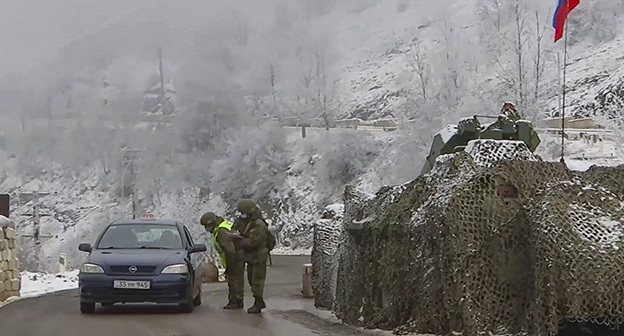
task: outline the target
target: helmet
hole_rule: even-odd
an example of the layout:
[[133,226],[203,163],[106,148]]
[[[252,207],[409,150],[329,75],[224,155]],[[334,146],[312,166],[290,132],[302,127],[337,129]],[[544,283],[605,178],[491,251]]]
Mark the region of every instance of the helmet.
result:
[[256,204],[253,200],[249,199],[242,199],[238,204],[237,208],[239,212],[243,213],[244,214],[251,214],[255,213],[258,209]]
[[203,214],[200,220],[201,225],[206,226],[210,226],[214,225],[217,219],[217,215],[212,212],[207,212]]

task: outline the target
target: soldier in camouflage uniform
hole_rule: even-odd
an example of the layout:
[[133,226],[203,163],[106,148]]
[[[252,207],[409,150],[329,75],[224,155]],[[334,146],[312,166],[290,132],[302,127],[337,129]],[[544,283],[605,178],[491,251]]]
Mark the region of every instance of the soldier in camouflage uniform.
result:
[[247,276],[255,301],[253,306],[248,309],[248,313],[252,314],[256,314],[260,313],[262,309],[266,307],[263,297],[268,257],[270,248],[269,235],[268,227],[262,216],[261,212],[253,200],[247,199],[243,199],[238,204],[238,211],[242,214],[235,222],[233,229],[239,231],[243,237],[236,244],[237,248],[241,251],[244,259],[247,264]]
[[522,114],[518,111],[515,105],[511,102],[505,102],[502,107],[497,120],[489,125],[485,128],[484,132],[489,131],[495,129],[509,129],[514,127],[515,122],[523,118]]
[[505,102],[502,107],[501,110],[500,114],[504,116],[510,120],[512,122],[514,122],[523,118],[523,117],[520,112],[516,109],[515,105],[511,102]]
[[244,268],[245,264],[242,256],[238,256],[235,243],[238,240],[230,234],[233,228],[233,224],[211,212],[208,212],[201,216],[200,222],[212,235],[213,244],[219,253],[221,258],[222,265],[225,269],[225,273],[227,278],[229,292],[228,295],[229,303],[222,309],[243,309],[244,279]]

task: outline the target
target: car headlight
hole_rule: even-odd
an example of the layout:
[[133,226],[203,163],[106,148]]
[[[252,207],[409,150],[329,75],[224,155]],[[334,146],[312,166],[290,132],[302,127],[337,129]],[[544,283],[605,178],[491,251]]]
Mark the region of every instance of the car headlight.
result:
[[86,264],[83,264],[80,270],[80,273],[100,273],[98,274],[104,273],[104,271],[102,267],[98,265],[89,263],[84,263]]
[[160,273],[165,274],[184,274],[188,273],[188,268],[186,264],[177,264],[173,265],[170,265],[164,268],[162,272]]

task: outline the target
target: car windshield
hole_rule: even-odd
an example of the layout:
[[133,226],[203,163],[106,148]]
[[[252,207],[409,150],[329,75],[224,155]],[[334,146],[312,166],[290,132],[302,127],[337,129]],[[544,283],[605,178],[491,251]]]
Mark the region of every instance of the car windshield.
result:
[[111,225],[103,235],[97,247],[99,249],[182,249],[182,241],[177,227],[170,225],[148,224],[125,224]]

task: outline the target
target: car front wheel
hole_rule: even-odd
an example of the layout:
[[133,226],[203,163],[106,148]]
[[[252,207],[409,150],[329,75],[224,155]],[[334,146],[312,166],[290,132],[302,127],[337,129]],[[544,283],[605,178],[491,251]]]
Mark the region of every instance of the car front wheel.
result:
[[95,303],[91,302],[82,302],[81,300],[80,305],[80,310],[82,314],[90,314],[94,313],[95,309]]

